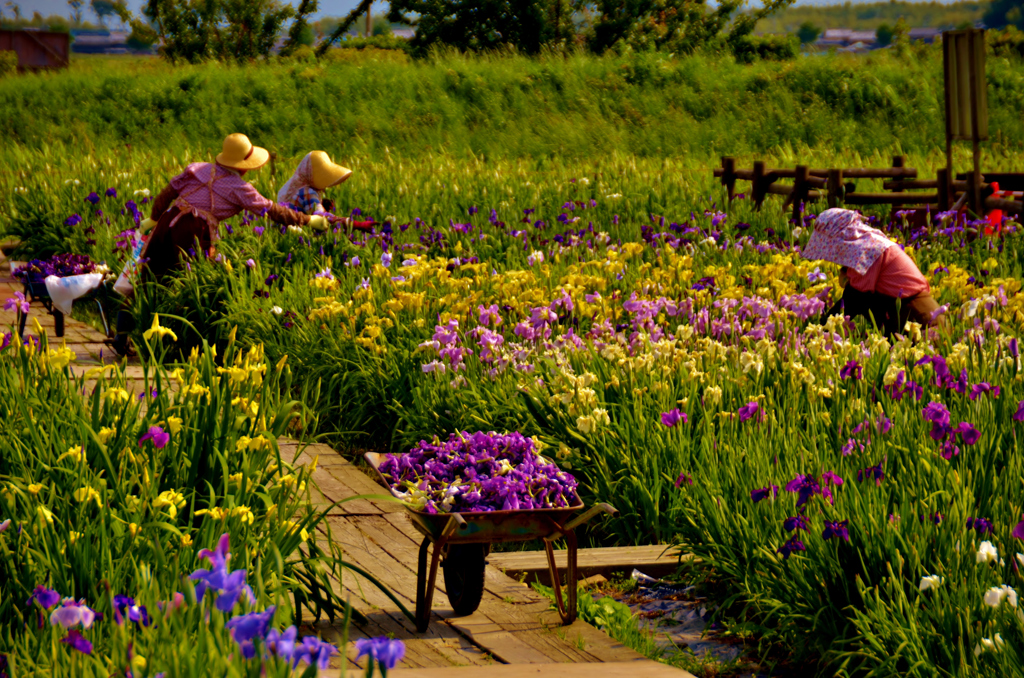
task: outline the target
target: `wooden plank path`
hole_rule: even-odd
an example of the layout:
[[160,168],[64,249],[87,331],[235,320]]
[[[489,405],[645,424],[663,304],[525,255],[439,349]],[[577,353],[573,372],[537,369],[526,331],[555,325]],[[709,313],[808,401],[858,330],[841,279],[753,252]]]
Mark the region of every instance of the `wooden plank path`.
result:
[[[649,576],[659,578],[676,572],[680,563],[675,547],[662,545],[579,549],[578,554],[578,574],[582,579],[600,574],[609,579],[614,575],[630,575],[634,568]],[[492,554],[489,558],[490,564],[514,578],[529,583],[536,581],[550,586],[550,577],[545,551],[523,551]]]
[[[414,625],[389,598],[362,577],[349,571],[334,589],[348,596],[354,608],[366,616],[366,623],[351,625],[344,659],[338,656],[326,676],[338,675],[342,660],[354,669],[366,666],[356,658],[355,640],[385,635],[405,641],[407,655],[393,675],[414,678],[448,676],[458,667],[466,667],[465,675],[482,678],[526,675],[547,676],[641,676],[685,678],[691,674],[650,661],[581,620],[564,627],[546,598],[492,566],[487,566],[483,601],[474,615],[454,617],[444,591],[443,577],[439,574],[428,631],[417,635]],[[325,529],[343,549],[345,560],[373,574],[411,611],[415,608],[416,574],[420,538],[400,504],[389,499],[360,499],[332,507],[318,537],[325,542]],[[323,510],[345,497],[387,494],[377,482],[328,446],[283,439],[279,441],[283,458],[306,464],[318,458],[314,474],[313,509]],[[118,359],[103,343],[102,333],[71,317],[66,317],[64,343],[77,355],[72,368],[76,374]],[[35,334],[33,318],[37,318],[43,331],[55,340],[53,319],[38,302],[33,302],[25,335]],[[303,633],[317,633],[330,642],[341,643],[342,629],[325,621],[307,624]],[[4,265],[0,272],[0,303],[22,289]],[[135,361],[126,361],[123,367],[133,392],[143,390],[142,369]],[[16,323],[16,313],[0,308],[0,334]],[[572,664],[591,664],[590,670],[568,668]],[[531,665],[514,669],[502,665]]]

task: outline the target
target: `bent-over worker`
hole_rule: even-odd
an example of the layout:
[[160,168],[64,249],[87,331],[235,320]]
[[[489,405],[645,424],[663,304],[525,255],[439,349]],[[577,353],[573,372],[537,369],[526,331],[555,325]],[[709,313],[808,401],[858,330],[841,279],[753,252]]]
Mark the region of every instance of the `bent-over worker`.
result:
[[869,226],[862,215],[852,210],[833,208],[822,212],[815,221],[813,232],[802,254],[805,259],[830,261],[841,266],[840,279],[846,278],[843,298],[829,311],[828,315],[843,313],[849,316],[873,316],[876,324],[888,335],[902,331],[908,320],[927,326],[934,324],[939,306],[931,295],[930,286],[916,265],[903,249],[877,229]]
[[321,215],[332,223],[337,223],[363,230],[372,229],[373,221],[353,221],[347,217],[338,217],[332,213],[333,203],[324,197],[325,189],[341,184],[351,176],[352,170],[333,163],[325,151],[312,151],[303,157],[292,176],[277,194],[278,202],[307,215]]

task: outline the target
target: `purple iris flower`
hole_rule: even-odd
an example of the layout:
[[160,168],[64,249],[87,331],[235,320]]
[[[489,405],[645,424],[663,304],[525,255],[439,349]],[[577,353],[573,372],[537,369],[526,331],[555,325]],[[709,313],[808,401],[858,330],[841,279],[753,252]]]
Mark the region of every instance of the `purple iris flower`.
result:
[[950,412],[942,403],[932,401],[922,409],[922,417],[926,420],[942,426],[948,425],[950,421]]
[[150,619],[146,607],[137,605],[134,599],[128,596],[119,594],[114,596],[114,605],[115,621],[120,625],[124,623],[125,616],[130,621],[147,627],[150,623]]
[[840,486],[844,484],[844,480],[839,476],[835,473],[830,471],[826,471],[821,474],[822,480],[836,486]]
[[675,427],[680,421],[684,424],[688,423],[688,418],[686,414],[681,412],[678,408],[675,408],[670,411],[661,414],[661,423],[667,427]]
[[80,624],[84,629],[88,629],[92,624],[96,618],[96,613],[81,601],[77,602],[72,598],[65,598],[60,606],[51,613],[50,619],[51,625],[59,625],[67,629],[69,629]]
[[811,475],[799,475],[788,483],[784,489],[788,492],[795,492],[798,496],[796,506],[799,508],[805,504],[816,494],[820,495],[831,503],[833,502],[832,494],[826,485],[823,487],[815,476]]
[[26,600],[26,606],[31,606],[33,602],[37,602],[42,607],[47,610],[56,605],[60,602],[60,595],[54,590],[41,586],[36,586],[29,599]]
[[675,482],[675,487],[680,488],[684,484],[691,486],[693,485],[693,479],[688,475],[685,472],[681,472],[677,478]]
[[82,217],[77,213],[72,215],[65,220],[64,225],[71,227],[75,226],[82,222]]
[[840,369],[840,379],[845,380],[851,378],[858,380],[862,378],[862,368],[858,362],[850,359],[845,366]]
[[981,434],[974,426],[967,422],[961,422],[952,432],[960,434],[963,443],[967,445],[974,445],[980,440]]
[[990,534],[994,532],[994,526],[991,520],[983,518],[977,518],[969,517],[966,522],[967,529],[973,529],[980,535]]
[[0,533],[1,533],[7,530],[10,526],[12,522],[12,520],[11,519],[7,519],[1,522],[0,523]]
[[771,496],[773,497],[777,497],[779,489],[778,485],[771,485],[766,487],[757,489],[751,491],[751,498],[754,503],[757,503]]
[[248,659],[255,657],[255,648],[254,639],[263,640],[267,635],[276,607],[272,606],[261,613],[255,612],[234,617],[225,623],[225,628],[230,629],[233,638],[242,650],[243,655]]
[[1010,534],[1015,538],[1020,540],[1024,540],[1024,515],[1022,515],[1022,519],[1016,525]]
[[357,659],[367,655],[383,669],[389,671],[393,669],[404,656],[406,648],[401,640],[393,640],[383,636],[370,639],[360,639],[356,640]]
[[212,570],[198,569],[190,575],[191,579],[198,582],[196,586],[197,601],[201,602],[207,591],[220,594],[216,603],[217,610],[228,612],[233,609],[240,597],[245,594],[250,604],[255,604],[255,597],[250,586],[246,582],[246,570],[242,569],[228,572],[227,563],[230,558],[229,547],[229,536],[226,532],[220,539],[215,550],[202,549],[198,555],[210,561],[213,566]]
[[1019,422],[1024,421],[1024,401],[1019,401],[1017,410],[1012,417],[1014,420]]
[[106,189],[105,194],[106,197],[115,197],[117,196],[117,192],[115,188],[111,187]]
[[791,554],[795,551],[805,551],[806,547],[804,543],[798,539],[798,535],[794,535],[776,551],[785,559],[788,559]]
[[91,192],[85,199],[94,205],[98,204],[100,199],[99,195],[95,192]]
[[[329,665],[330,657],[337,652],[337,648],[330,644],[322,641],[318,638],[314,636],[307,636],[303,638],[302,643],[295,648],[293,655],[293,666],[297,666],[300,661],[304,661],[310,665],[315,665],[320,669],[327,669]],[[356,641],[358,647],[360,641]],[[401,643],[401,641],[392,641],[394,642]]]
[[292,660],[295,651],[297,636],[297,629],[294,625],[289,627],[283,632],[276,629],[272,629],[266,634],[265,645],[268,651],[281,658]]
[[141,447],[147,440],[151,440],[156,448],[164,448],[168,443],[170,439],[170,435],[164,431],[160,426],[151,426],[148,430],[146,434],[139,439],[138,444]]
[[975,400],[984,393],[990,393],[994,399],[999,396],[1001,390],[999,386],[994,386],[986,382],[982,382],[972,386],[969,396],[970,400]]
[[876,483],[876,486],[880,486],[885,476],[883,465],[886,459],[884,459],[876,465],[862,469],[857,471],[857,479],[859,483],[870,479],[874,479]]
[[92,643],[81,635],[81,631],[74,629],[68,632],[68,635],[60,641],[66,644],[84,654],[91,655],[93,647]]
[[749,403],[739,408],[738,413],[740,421],[743,422],[748,420],[755,416],[759,411],[759,404],[755,401],[750,401]]
[[834,537],[840,538],[847,542],[851,541],[850,540],[848,529],[849,520],[837,521],[831,521],[825,520],[825,528],[822,534],[823,540],[828,540]]
[[810,525],[808,520],[805,516],[799,515],[794,517],[790,517],[785,520],[783,524],[784,528],[787,532],[791,532],[795,530],[809,531]]

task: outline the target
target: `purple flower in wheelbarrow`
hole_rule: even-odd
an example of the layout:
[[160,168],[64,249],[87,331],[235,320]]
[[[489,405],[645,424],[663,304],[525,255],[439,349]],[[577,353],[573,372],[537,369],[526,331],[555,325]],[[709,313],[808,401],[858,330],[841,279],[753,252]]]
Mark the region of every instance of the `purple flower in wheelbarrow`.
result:
[[16,292],[14,297],[6,299],[4,307],[5,311],[17,310],[24,314],[30,313],[30,304],[26,299],[23,292]]
[[405,655],[405,647],[403,641],[390,639],[384,636],[374,638],[368,639],[360,639],[356,641],[357,660],[365,655],[377,663],[383,673],[394,668]]
[[146,433],[139,439],[138,444],[141,448],[146,441],[152,441],[155,448],[162,449],[167,445],[170,439],[170,435],[163,430],[160,426],[151,426]]

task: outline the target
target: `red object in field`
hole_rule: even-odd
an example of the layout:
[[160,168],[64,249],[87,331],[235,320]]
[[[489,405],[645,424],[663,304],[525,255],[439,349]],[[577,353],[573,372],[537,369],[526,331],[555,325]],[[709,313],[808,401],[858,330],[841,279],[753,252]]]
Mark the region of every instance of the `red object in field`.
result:
[[[987,216],[988,224],[984,229],[985,235],[1001,234],[1003,218],[1003,213],[1001,209],[990,210]],[[991,185],[993,192],[992,196],[996,198],[1001,197],[999,186],[997,182],[992,182]]]
[[352,227],[359,230],[368,231],[372,229],[372,227],[375,223],[373,219],[366,221],[352,221]]

